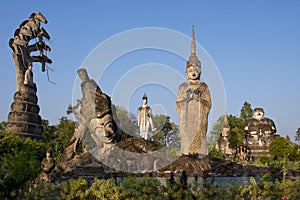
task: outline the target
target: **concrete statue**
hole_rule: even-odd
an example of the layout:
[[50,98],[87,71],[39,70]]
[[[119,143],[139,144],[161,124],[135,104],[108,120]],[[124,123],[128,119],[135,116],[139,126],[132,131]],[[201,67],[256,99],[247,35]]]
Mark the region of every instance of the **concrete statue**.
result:
[[227,159],[232,156],[233,152],[231,148],[229,146],[229,138],[230,128],[227,115],[226,113],[224,116],[224,122],[221,134],[219,138],[216,143],[215,148],[221,150],[223,153],[226,159]]
[[274,121],[268,118],[264,117],[264,112],[263,108],[255,108],[254,110],[253,117],[247,121],[245,127],[245,131],[247,135],[247,144],[252,145],[257,144],[260,146],[264,146],[269,145],[271,141],[270,142],[271,137],[276,131],[276,129]]
[[147,104],[148,99],[146,94],[145,92],[142,98],[142,107],[141,105],[138,109],[138,125],[140,129],[140,136],[146,140],[148,140],[148,137],[151,132],[151,131],[155,131],[155,130],[152,119],[151,109]]
[[264,156],[269,156],[268,150],[271,142],[276,136],[275,134],[276,132],[276,127],[274,121],[268,118],[264,117],[264,112],[263,108],[255,108],[254,110],[253,117],[251,118],[247,121],[244,129],[246,134],[246,145],[249,150],[247,157],[252,160],[259,157]]
[[[32,69],[34,61],[42,64],[42,71],[46,71],[46,63],[50,64],[53,62],[45,55],[45,51],[51,51],[50,47],[45,43],[45,39],[49,41],[50,36],[42,26],[41,28],[41,23],[47,24],[48,22],[46,18],[39,12],[35,13],[32,13],[28,19],[23,22],[15,32],[14,37],[9,40],[9,46],[11,47],[16,71],[16,91],[14,95],[14,101],[11,106],[11,111],[8,116],[8,122],[6,128],[6,130],[16,135],[24,137],[28,137],[36,139],[41,139],[43,130],[41,116],[40,118],[39,112],[40,108],[37,104],[38,99],[36,95],[37,89],[36,85],[33,80],[33,74]],[[32,52],[38,52],[39,54],[31,55]]]
[[44,182],[48,182],[50,181],[50,177],[54,168],[55,168],[55,163],[54,158],[53,160],[51,153],[52,155],[52,151],[49,148],[46,152],[46,156],[47,157],[43,158],[41,165],[42,163],[42,173],[40,175],[40,179]]
[[74,158],[78,147],[82,142],[84,138],[89,137],[92,142],[88,143],[89,142],[84,143],[86,149],[84,151],[88,152],[93,153],[93,149],[97,149],[97,154],[103,154],[110,149],[115,146],[118,129],[116,124],[113,118],[111,105],[111,101],[109,96],[102,92],[100,88],[94,80],[89,78],[87,71],[83,68],[79,68],[77,72],[78,75],[81,80],[81,88],[83,96],[81,100],[77,100],[77,104],[71,108],[69,108],[69,112],[74,112],[75,116],[79,123],[78,127],[76,128],[72,138],[71,139],[62,156],[59,164],[62,169],[66,169],[68,166],[64,166],[67,162]]
[[196,47],[194,33],[194,29],[193,27],[192,34],[191,55],[188,60],[186,64],[186,75],[187,81],[181,84],[178,91],[176,103],[179,118],[179,122],[181,142],[181,154],[186,155],[207,155],[208,153],[206,142],[206,137],[208,122],[208,116],[211,106],[212,106],[209,89],[206,83],[200,81],[201,69],[201,64],[196,55]]

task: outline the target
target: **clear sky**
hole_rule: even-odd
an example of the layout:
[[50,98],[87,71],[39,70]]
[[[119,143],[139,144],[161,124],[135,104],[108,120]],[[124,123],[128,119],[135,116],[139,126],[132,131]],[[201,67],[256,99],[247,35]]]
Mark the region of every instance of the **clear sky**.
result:
[[[244,101],[251,102],[252,108],[263,107],[266,116],[274,120],[280,135],[293,137],[300,124],[300,91],[300,1],[257,0],[249,1],[176,1],[172,0],[130,1],[11,1],[1,1],[0,14],[0,64],[1,68],[0,79],[1,96],[0,111],[0,121],[6,121],[15,90],[15,70],[8,42],[21,22],[29,17],[32,12],[42,12],[50,22],[43,26],[52,37],[48,44],[53,50],[47,55],[54,61],[50,67],[55,70],[48,73],[55,86],[47,81],[47,73],[42,73],[40,64],[34,64],[34,79],[38,88],[39,105],[41,109],[40,115],[55,125],[61,116],[66,116],[66,106],[74,103],[77,96],[73,94],[78,89],[76,71],[81,66],[95,65],[93,70],[106,69],[101,77],[91,75],[99,84],[103,91],[112,97],[113,104],[125,99],[128,104],[123,106],[135,114],[137,108],[141,103],[142,93],[147,92],[150,106],[154,108],[154,114],[166,114],[171,116],[171,120],[178,122],[175,105],[176,95],[173,86],[185,80],[185,63],[189,56],[191,28],[194,24],[197,44],[197,54],[202,63],[203,80],[208,82],[213,98],[213,106],[210,118],[210,127],[217,116],[216,110],[220,104],[226,105],[226,113],[238,116]],[[151,42],[142,48],[129,46],[140,41],[160,39],[165,30],[169,34],[162,43],[169,40],[168,48],[160,47],[160,41],[151,48]],[[108,55],[119,56],[106,66],[102,66]],[[214,84],[219,84],[221,79],[225,91],[215,90]],[[141,83],[126,93],[127,88],[136,83]],[[132,37],[128,40],[120,38],[124,33]],[[123,54],[119,52],[127,47],[132,48]],[[114,42],[114,48],[105,47],[110,42]],[[212,59],[212,69],[207,63],[206,59]],[[143,81],[148,77],[157,79],[147,82]],[[214,77],[210,76],[210,69],[214,70]],[[222,93],[226,94],[226,99],[218,96]],[[171,46],[179,51],[167,49]],[[92,55],[100,48],[96,56]],[[155,30],[152,35],[148,30]],[[157,29],[160,35],[155,36]],[[224,112],[221,107],[220,112]]]

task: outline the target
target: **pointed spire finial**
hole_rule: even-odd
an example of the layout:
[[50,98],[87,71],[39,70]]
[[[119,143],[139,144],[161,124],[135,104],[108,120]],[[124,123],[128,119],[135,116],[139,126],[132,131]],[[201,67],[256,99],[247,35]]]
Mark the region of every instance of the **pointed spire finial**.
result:
[[192,25],[192,35],[191,50],[191,55],[195,56],[196,54],[196,47],[195,40],[194,29],[194,25]]
[[194,24],[192,27],[192,35],[191,50],[191,54],[188,61],[187,62],[186,67],[190,66],[190,65],[194,66],[201,74],[201,63],[196,55],[196,44],[195,39],[194,28]]
[[147,96],[145,91],[144,94],[142,98],[143,99],[147,99]]
[[228,125],[228,120],[227,113],[225,113],[224,118],[224,125]]

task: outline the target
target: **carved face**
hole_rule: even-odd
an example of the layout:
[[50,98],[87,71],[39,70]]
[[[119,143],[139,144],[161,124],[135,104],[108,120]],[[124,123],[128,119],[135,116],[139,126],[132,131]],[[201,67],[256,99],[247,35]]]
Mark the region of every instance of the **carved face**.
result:
[[82,68],[78,70],[77,73],[79,77],[82,81],[86,81],[89,80],[89,77],[86,70]]
[[257,109],[254,109],[254,112],[253,117],[258,120],[262,119],[264,117],[264,113],[263,109],[259,108],[255,108]]
[[109,114],[107,114],[102,117],[103,118],[95,118],[90,121],[90,126],[92,130],[96,135],[101,137],[102,138],[107,137],[108,141],[109,140],[116,134],[116,126],[113,121],[113,117]]
[[147,103],[147,99],[142,99],[142,105],[146,105]]
[[194,66],[190,65],[187,69],[186,71],[187,79],[190,80],[198,80],[200,77],[200,73]]

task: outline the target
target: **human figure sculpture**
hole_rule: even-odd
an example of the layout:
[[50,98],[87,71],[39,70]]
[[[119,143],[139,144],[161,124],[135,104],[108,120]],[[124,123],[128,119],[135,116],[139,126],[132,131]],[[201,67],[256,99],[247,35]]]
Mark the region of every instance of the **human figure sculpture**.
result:
[[32,65],[31,61],[29,64],[28,62],[28,67],[26,71],[25,72],[24,80],[24,84],[30,85],[34,85],[33,78]]
[[267,146],[269,145],[271,141],[271,137],[276,131],[276,127],[274,121],[268,118],[264,117],[264,112],[263,108],[255,108],[254,111],[253,118],[249,119],[246,123],[244,130],[245,130],[247,139],[247,143],[248,145],[252,145]]
[[50,149],[49,148],[46,152],[46,156],[47,157],[43,158],[41,165],[42,163],[42,172],[40,176],[41,180],[44,182],[49,182],[49,178],[51,174],[51,173],[55,166],[55,162],[51,155],[51,153],[52,153]]
[[179,87],[176,103],[177,110],[178,110],[181,145],[181,155],[207,155],[208,153],[206,142],[206,136],[208,124],[208,116],[211,106],[212,106],[209,89],[206,83],[200,81],[201,69],[201,64],[196,55],[196,47],[194,35],[194,30],[193,28],[192,36],[191,55],[188,60],[186,64],[186,74],[187,82],[182,83]]
[[146,94],[145,92],[142,98],[142,107],[141,105],[138,109],[138,125],[140,129],[140,136],[146,140],[148,140],[148,136],[151,131],[155,131],[152,118],[151,109],[147,104],[148,99]]

